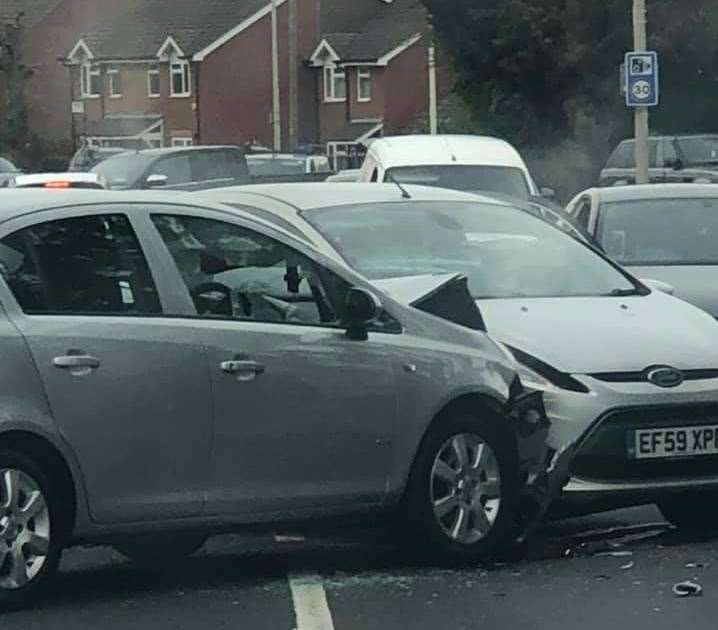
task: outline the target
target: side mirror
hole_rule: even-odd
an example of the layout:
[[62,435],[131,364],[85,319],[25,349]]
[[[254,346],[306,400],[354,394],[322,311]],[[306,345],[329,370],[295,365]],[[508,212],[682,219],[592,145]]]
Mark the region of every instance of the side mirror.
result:
[[541,187],[539,193],[540,191],[540,196],[547,199],[555,199],[556,195],[556,193],[554,189],[549,187]]
[[641,279],[641,282],[649,288],[653,290],[665,293],[669,295],[675,295],[675,287],[667,283],[658,280],[650,279]]
[[666,161],[665,164],[667,168],[671,168],[676,171],[684,170],[684,166],[682,161],[679,157],[675,159]]
[[381,309],[381,305],[377,297],[367,290],[355,287],[348,289],[345,300],[345,309],[344,324],[346,327],[346,336],[353,341],[366,341],[368,338],[368,330],[369,326],[377,317]]
[[152,188],[163,187],[167,185],[168,177],[165,175],[153,174],[146,178],[146,188]]

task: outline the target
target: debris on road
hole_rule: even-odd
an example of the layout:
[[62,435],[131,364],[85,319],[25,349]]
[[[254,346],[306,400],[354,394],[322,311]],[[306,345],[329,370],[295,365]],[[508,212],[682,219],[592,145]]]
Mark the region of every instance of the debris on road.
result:
[[626,564],[621,566],[621,570],[629,570],[635,567],[635,562],[633,561],[631,561]]
[[685,565],[686,568],[704,568],[708,566],[708,565],[701,562],[690,562],[686,564]]
[[702,587],[697,583],[689,581],[686,581],[675,584],[672,589],[674,594],[678,597],[692,597],[701,596],[703,591]]
[[620,551],[609,551],[599,552],[594,555],[597,557],[629,557],[633,555],[633,552],[628,550],[622,550]]

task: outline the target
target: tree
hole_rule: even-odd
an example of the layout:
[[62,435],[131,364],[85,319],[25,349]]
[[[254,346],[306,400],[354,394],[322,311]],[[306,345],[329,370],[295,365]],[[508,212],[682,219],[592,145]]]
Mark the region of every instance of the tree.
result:
[[0,119],[0,150],[20,151],[31,140],[28,125],[28,116],[25,95],[26,82],[32,75],[31,69],[23,63],[21,45],[23,30],[22,22],[23,14],[19,13],[14,20],[0,24],[0,111],[4,114]]
[[[553,176],[559,179],[579,161],[589,171],[575,182],[565,182],[564,189],[591,183],[611,148],[621,139],[632,134],[632,117],[619,93],[619,66],[626,51],[632,49],[631,0],[424,0],[432,14],[436,33],[453,58],[459,78],[458,90],[475,112],[483,131],[503,136],[539,159],[549,158],[556,164]],[[674,0],[648,0],[649,45],[660,53],[661,64],[662,104],[652,111],[652,130],[664,133],[718,131],[715,108],[718,97],[718,8],[713,0],[692,0],[690,9]]]

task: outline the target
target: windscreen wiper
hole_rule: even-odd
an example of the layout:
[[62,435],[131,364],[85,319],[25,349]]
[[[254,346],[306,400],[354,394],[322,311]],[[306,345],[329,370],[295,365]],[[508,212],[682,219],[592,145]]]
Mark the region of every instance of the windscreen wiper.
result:
[[643,295],[643,292],[637,288],[632,288],[628,289],[614,289],[610,291],[608,295],[614,297],[621,297],[639,295]]

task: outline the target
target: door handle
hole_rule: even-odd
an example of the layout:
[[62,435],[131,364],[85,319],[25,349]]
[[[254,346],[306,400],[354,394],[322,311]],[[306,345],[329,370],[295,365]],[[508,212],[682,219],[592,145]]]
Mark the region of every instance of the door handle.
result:
[[63,369],[84,369],[82,368],[96,369],[100,367],[100,360],[92,356],[81,354],[67,354],[69,355],[59,356],[54,358],[53,363],[55,367]]

